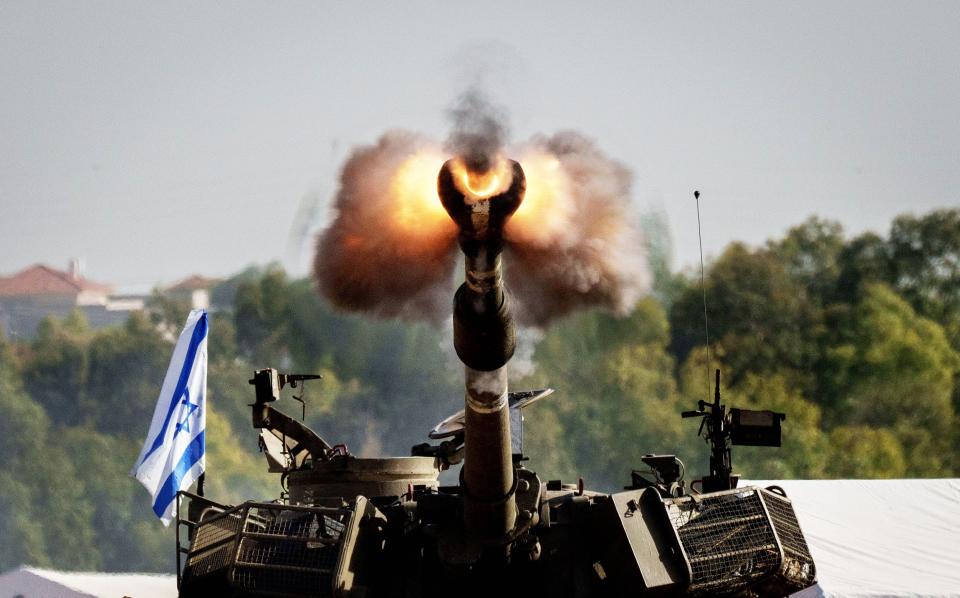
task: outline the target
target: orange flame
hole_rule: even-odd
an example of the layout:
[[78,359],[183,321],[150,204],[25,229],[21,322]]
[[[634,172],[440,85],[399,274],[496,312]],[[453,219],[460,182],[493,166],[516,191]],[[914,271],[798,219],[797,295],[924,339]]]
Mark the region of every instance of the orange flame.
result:
[[483,173],[471,171],[461,159],[454,159],[451,164],[451,171],[456,185],[470,202],[494,196],[507,190],[512,182],[512,169],[509,162],[499,157],[494,167]]
[[[416,152],[403,161],[393,174],[391,183],[393,208],[388,216],[390,224],[411,242],[411,251],[429,251],[446,243],[456,236],[456,227],[445,211],[439,199],[436,187],[437,173],[444,160],[443,154],[436,148],[430,147]],[[566,234],[573,224],[573,204],[570,200],[570,181],[559,159],[543,149],[532,149],[522,154],[520,161],[526,177],[526,193],[519,208],[506,225],[505,235],[509,241],[541,247],[554,243],[558,237]],[[498,160],[496,166],[483,174],[471,172],[461,160],[456,159],[450,164],[455,183],[470,203],[505,191],[512,183],[512,170],[508,161]]]
[[526,191],[523,201],[517,211],[506,224],[505,233],[508,240],[535,246],[543,246],[550,243],[572,225],[573,206],[569,199],[569,179],[557,157],[542,150],[531,150],[521,156],[520,162],[526,177]]
[[444,241],[456,235],[455,226],[446,213],[441,204],[437,193],[437,173],[444,160],[443,155],[436,149],[422,149],[405,160],[393,174],[391,186],[394,207],[388,217],[393,225],[416,242]]

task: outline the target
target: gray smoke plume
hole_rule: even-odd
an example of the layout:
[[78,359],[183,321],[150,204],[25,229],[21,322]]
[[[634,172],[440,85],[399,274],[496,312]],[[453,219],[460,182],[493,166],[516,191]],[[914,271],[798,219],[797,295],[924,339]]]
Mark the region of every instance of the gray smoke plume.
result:
[[612,159],[599,149],[593,141],[575,132],[562,132],[550,137],[536,137],[527,148],[556,157],[559,163],[557,170],[564,183],[550,199],[551,205],[546,207],[546,216],[558,218],[548,230],[544,220],[535,235],[525,235],[525,230],[507,227],[508,245],[505,267],[508,286],[516,298],[518,320],[527,325],[544,327],[554,320],[580,308],[597,307],[625,316],[649,287],[650,278],[640,229],[633,216],[631,196],[632,174],[624,165]]
[[468,167],[475,172],[484,173],[492,166],[497,155],[507,141],[508,131],[506,111],[492,103],[484,93],[476,88],[471,88],[461,95],[454,106],[447,113],[454,124],[444,148],[452,155],[462,158]]
[[319,237],[314,262],[314,274],[322,293],[337,307],[348,310],[371,313],[378,316],[423,319],[437,323],[449,317],[452,273],[456,261],[455,244],[456,230],[452,224],[417,237],[418,229],[398,227],[395,222],[398,203],[394,181],[396,173],[406,161],[429,144],[424,138],[409,132],[393,131],[384,134],[375,145],[358,148],[349,157],[343,167],[334,206],[335,218]]

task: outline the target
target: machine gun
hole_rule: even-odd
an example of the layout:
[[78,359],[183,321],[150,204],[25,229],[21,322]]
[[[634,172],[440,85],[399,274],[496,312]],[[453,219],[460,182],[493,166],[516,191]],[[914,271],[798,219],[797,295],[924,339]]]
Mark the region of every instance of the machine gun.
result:
[[715,371],[715,388],[714,401],[710,403],[700,399],[697,411],[685,411],[680,415],[684,418],[702,417],[698,435],[703,435],[711,449],[710,462],[710,474],[702,479],[701,492],[711,492],[729,490],[737,487],[739,476],[732,473],[731,445],[781,447],[781,422],[786,419],[786,414],[765,410],[752,410],[731,408],[728,415],[726,406],[721,404],[720,377],[720,369]]
[[[301,466],[308,458],[314,461],[327,461],[334,453],[334,448],[307,426],[293,418],[273,408],[270,404],[280,399],[280,391],[286,386],[294,388],[309,380],[322,379],[321,375],[285,374],[271,368],[254,371],[254,377],[248,382],[255,387],[255,403],[251,404],[253,428],[262,430],[260,440],[261,449],[267,454],[271,472],[278,472]],[[304,404],[301,396],[293,398]]]

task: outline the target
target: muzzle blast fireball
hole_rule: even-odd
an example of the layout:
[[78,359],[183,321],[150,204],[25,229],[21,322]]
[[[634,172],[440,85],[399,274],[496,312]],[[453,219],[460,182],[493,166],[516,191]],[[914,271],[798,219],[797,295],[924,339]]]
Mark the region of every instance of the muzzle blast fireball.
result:
[[[509,256],[510,267],[503,272],[513,294],[517,323],[541,328],[572,311],[593,306],[621,315],[628,313],[649,286],[643,240],[635,223],[630,199],[631,177],[628,170],[602,152],[592,141],[572,132],[538,138],[509,149],[524,167],[525,198],[498,232],[503,252]],[[356,150],[343,167],[332,221],[319,237],[313,270],[321,293],[340,309],[388,317],[445,322],[460,229],[444,210],[442,188],[438,194],[437,173],[446,158],[440,146],[417,135],[395,131],[385,134],[376,144]],[[503,148],[489,160],[454,158],[442,169],[451,184],[470,206],[489,206],[495,218],[499,201],[479,201],[502,195],[514,184],[516,163],[501,157],[509,151]],[[479,211],[472,213],[466,230],[488,216]]]

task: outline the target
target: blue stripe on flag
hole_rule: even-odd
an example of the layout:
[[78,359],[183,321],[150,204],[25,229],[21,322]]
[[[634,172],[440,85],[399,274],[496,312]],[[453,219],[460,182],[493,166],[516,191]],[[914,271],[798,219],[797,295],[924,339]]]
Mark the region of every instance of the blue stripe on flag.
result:
[[176,496],[177,492],[181,491],[180,485],[185,475],[204,455],[204,442],[205,431],[201,431],[187,447],[180,460],[165,481],[156,497],[153,506],[153,510],[158,517],[162,518],[167,509]]
[[179,399],[185,391],[193,366],[196,355],[200,345],[206,336],[208,327],[207,314],[203,313],[197,322],[191,338],[178,381],[170,401],[167,414],[162,427],[152,445],[138,465],[142,464],[162,444],[172,415]]

